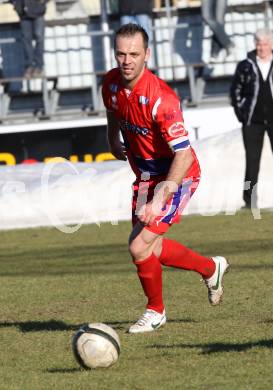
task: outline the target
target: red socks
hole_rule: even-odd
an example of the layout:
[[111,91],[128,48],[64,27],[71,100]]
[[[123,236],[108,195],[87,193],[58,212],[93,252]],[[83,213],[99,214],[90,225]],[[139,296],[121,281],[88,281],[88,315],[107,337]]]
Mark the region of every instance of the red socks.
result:
[[209,278],[214,273],[215,269],[215,265],[214,261],[210,258],[205,257],[197,253],[177,242],[166,238],[164,238],[162,242],[162,251],[159,260],[163,265],[188,270],[193,270],[201,274],[205,278]]
[[162,294],[162,270],[160,262],[153,252],[149,257],[144,260],[138,261],[134,261],[137,269],[138,276],[142,285],[144,292],[148,299],[147,309],[151,309],[157,311],[155,312],[163,313],[164,309]]
[[162,293],[162,271],[161,264],[172,267],[188,270],[193,270],[199,273],[205,278],[209,278],[215,271],[215,262],[210,258],[205,257],[197,253],[177,242],[169,239],[164,238],[162,244],[162,252],[159,258],[153,253],[150,256],[143,260],[134,262],[137,268],[138,276],[145,294],[148,299],[147,309],[155,310],[156,312],[163,313],[164,307]]

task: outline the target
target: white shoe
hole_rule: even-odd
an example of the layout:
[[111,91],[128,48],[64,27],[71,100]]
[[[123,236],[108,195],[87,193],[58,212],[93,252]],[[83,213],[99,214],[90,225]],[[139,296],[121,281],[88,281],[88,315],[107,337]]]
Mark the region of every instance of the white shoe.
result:
[[208,289],[208,298],[211,305],[218,305],[221,301],[223,293],[223,288],[222,281],[223,277],[229,266],[229,264],[225,258],[220,256],[215,256],[217,257],[212,257],[212,258],[216,265],[216,268],[214,273],[210,278],[206,279],[204,278],[205,283]]
[[149,332],[153,331],[157,329],[166,323],[166,318],[165,309],[162,314],[157,312],[153,310],[147,309],[145,313],[140,317],[138,321],[129,328],[128,332],[131,333],[136,333]]

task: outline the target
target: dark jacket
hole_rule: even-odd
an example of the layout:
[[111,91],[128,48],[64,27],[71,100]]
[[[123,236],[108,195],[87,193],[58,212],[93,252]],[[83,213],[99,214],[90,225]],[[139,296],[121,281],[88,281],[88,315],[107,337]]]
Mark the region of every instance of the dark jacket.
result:
[[129,15],[143,14],[152,15],[153,5],[153,0],[119,0],[118,3],[119,14],[120,16]]
[[[231,103],[234,108],[236,116],[240,122],[244,125],[249,125],[251,121],[257,101],[259,95],[260,85],[259,69],[256,60],[256,50],[252,50],[254,51],[249,52],[246,59],[238,63],[231,85],[230,92]],[[273,69],[271,65],[271,69],[269,75],[269,85],[271,97],[273,98]]]
[[41,16],[45,14],[46,10],[46,2],[49,0],[11,0],[12,5],[13,4],[16,11],[20,18],[34,18],[34,19]]

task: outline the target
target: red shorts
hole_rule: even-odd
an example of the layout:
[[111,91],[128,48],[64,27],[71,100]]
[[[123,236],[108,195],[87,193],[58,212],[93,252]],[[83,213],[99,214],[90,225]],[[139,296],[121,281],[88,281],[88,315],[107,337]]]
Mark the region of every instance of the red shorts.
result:
[[[191,197],[194,193],[198,186],[200,178],[187,178],[183,180],[181,187],[180,185],[177,191],[175,192],[161,211],[160,215],[156,218],[152,224],[144,226],[145,228],[157,234],[164,234],[173,223],[177,223],[179,222],[183,211]],[[133,227],[138,221],[138,211],[143,205],[152,200],[156,187],[160,182],[138,182],[133,185],[132,214],[132,221]]]

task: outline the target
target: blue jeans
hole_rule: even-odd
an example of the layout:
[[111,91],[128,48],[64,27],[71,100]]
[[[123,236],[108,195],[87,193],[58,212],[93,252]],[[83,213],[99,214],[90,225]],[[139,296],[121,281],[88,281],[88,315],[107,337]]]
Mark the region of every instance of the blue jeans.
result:
[[146,14],[138,14],[136,15],[127,15],[121,16],[120,23],[121,21],[121,25],[129,23],[134,23],[138,24],[144,28],[148,35],[150,43],[153,39],[152,32],[152,22],[150,16]]
[[[44,39],[45,25],[44,16],[41,16],[35,19],[21,19],[20,23],[22,35],[22,41],[24,56],[25,68],[32,67],[43,69],[44,63],[44,58],[43,60],[44,52]],[[33,39],[35,42],[35,46],[33,46]]]
[[217,56],[222,48],[226,48],[226,49],[230,46],[231,42],[230,38],[226,33],[224,27],[224,23],[225,15],[227,7],[227,0],[202,0],[202,16],[204,20],[209,26],[213,32],[211,54],[213,56]]

